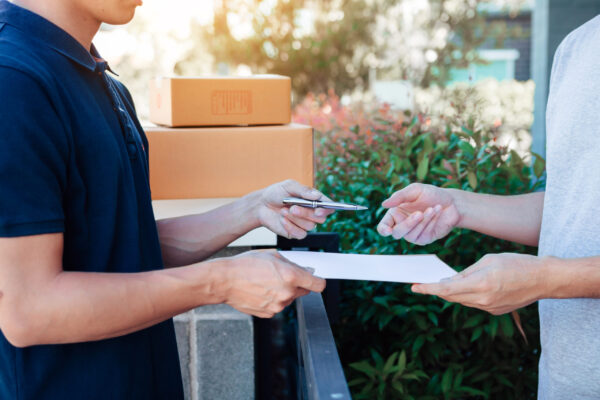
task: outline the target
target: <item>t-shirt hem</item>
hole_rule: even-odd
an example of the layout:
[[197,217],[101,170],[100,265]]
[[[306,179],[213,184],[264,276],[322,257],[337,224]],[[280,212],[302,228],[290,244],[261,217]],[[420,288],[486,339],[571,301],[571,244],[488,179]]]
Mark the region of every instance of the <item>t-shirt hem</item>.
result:
[[57,233],[64,232],[64,220],[52,220],[50,221],[32,222],[7,225],[0,225],[0,237],[15,237],[51,233]]

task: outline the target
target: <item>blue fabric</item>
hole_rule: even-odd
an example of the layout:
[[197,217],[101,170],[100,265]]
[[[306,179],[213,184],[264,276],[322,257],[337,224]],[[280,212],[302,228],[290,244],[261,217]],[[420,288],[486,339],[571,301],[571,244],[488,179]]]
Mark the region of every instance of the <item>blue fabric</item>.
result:
[[[63,269],[69,271],[130,273],[162,268],[162,259],[150,197],[148,174],[147,141],[137,119],[131,98],[124,86],[109,75],[106,63],[94,57],[66,32],[39,16],[5,1],[0,1],[0,237],[10,237],[60,232],[64,234]],[[15,348],[0,333],[0,399],[176,399],[184,397],[173,325],[170,320],[135,333],[97,342]]]

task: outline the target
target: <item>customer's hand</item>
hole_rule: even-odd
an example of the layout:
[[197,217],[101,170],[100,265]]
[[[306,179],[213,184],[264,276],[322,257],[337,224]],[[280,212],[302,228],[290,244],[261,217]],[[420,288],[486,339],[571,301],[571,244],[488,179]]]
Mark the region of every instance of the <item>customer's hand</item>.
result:
[[396,239],[403,238],[408,241],[420,245],[425,245],[445,236],[459,223],[460,216],[451,191],[430,185],[420,184],[412,184],[397,192],[381,204],[389,209],[378,225],[378,232],[385,237],[391,235]]
[[435,295],[443,298],[448,301],[460,303],[466,306],[484,310],[495,315],[507,313],[530,304],[544,297],[544,293],[551,292],[546,286],[550,284],[549,275],[545,270],[548,261],[536,256],[506,253],[487,255],[480,259],[477,263],[451,278],[432,284],[416,284],[412,286],[412,291],[416,293]]
[[242,312],[264,318],[269,318],[281,311],[298,297],[305,295],[311,291],[320,292],[325,289],[325,280],[314,276],[311,272],[290,262],[275,251],[251,251],[232,258],[223,280],[224,290],[224,302]]
[[303,185],[293,180],[286,180],[263,189],[261,193],[260,204],[256,211],[258,219],[261,225],[266,227],[275,233],[285,237],[299,239],[306,237],[308,231],[313,230],[317,224],[323,223],[334,210],[323,209],[319,208],[313,209],[297,206],[288,207],[283,204],[283,199],[287,197],[297,197],[312,200],[328,201],[329,199],[317,190]]

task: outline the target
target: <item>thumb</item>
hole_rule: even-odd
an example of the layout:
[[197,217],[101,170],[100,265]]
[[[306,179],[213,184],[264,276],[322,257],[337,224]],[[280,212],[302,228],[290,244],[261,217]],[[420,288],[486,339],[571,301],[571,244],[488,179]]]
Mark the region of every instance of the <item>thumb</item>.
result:
[[484,268],[489,264],[485,257],[484,257],[479,260],[479,261],[460,272],[454,277],[459,278],[463,278],[469,276],[478,271],[479,271]]
[[396,192],[386,200],[382,204],[383,207],[388,208],[396,207],[401,204],[416,201],[421,193],[420,185],[412,184],[401,190]]
[[284,188],[290,195],[303,198],[309,200],[320,200],[325,197],[321,192],[316,189],[303,185],[298,182],[293,180],[289,180],[284,184]]

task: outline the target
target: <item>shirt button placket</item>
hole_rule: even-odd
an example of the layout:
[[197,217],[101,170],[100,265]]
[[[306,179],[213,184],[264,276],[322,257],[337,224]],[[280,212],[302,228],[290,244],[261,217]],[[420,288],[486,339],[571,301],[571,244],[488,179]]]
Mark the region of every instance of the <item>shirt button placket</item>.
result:
[[131,160],[135,160],[137,157],[137,147],[133,129],[131,128],[130,118],[125,109],[125,107],[120,100],[120,98],[108,76],[104,75],[104,82],[108,89],[113,105],[113,109],[117,114],[126,143],[129,156]]

